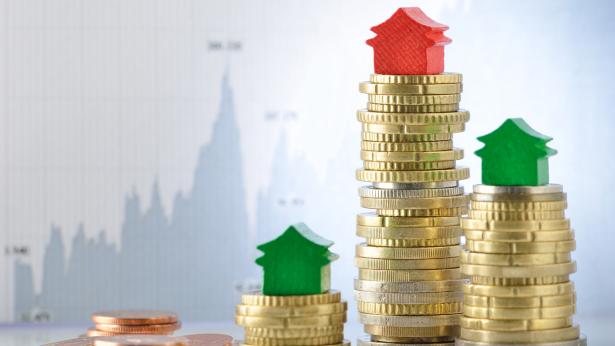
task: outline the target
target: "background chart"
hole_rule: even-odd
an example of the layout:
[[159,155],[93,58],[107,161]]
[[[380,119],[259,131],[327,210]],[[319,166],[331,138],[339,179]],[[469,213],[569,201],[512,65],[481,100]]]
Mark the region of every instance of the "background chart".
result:
[[615,309],[612,248],[615,238],[612,147],[615,119],[612,113],[615,42],[615,5],[607,1],[338,1],[56,0],[0,0],[0,228],[0,322],[84,322],[92,311],[104,308],[162,308],[176,310],[184,320],[231,320],[240,291],[257,286],[261,273],[252,260],[258,256],[255,245],[278,235],[291,222],[304,221],[318,233],[336,242],[332,250],[342,256],[333,266],[333,287],[342,291],[349,303],[350,323],[355,323],[352,290],[354,245],[361,240],[354,233],[355,214],[360,211],[354,169],[359,167],[359,126],[354,113],[367,102],[356,86],[372,72],[372,50],[363,41],[373,36],[368,28],[388,18],[397,7],[419,5],[433,19],[451,26],[447,34],[454,42],[446,48],[446,70],[464,73],[462,104],[472,115],[466,132],[456,137],[456,145],[467,150],[463,163],[471,168],[472,179],[465,182],[467,188],[480,181],[477,136],[492,130],[508,117],[521,115],[536,129],[555,138],[550,145],[560,152],[550,160],[552,182],[563,184],[569,196],[568,214],[576,231],[578,270],[576,275],[578,316],[612,316]]

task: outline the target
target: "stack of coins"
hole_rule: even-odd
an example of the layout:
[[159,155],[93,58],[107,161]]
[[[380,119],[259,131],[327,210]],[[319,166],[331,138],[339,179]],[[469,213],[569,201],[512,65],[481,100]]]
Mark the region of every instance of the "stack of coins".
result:
[[134,334],[165,335],[171,335],[182,326],[174,312],[151,310],[114,310],[109,311],[94,312],[91,318],[95,325],[93,328],[88,329],[87,336],[110,336]]
[[241,304],[236,307],[236,323],[245,328],[245,337],[241,345],[282,346],[307,345],[313,346],[322,345],[336,345],[343,346],[351,344],[344,340],[343,329],[346,319],[347,303],[341,300],[341,294],[337,291],[332,291],[327,293],[312,295],[282,296],[269,296],[256,292],[242,295]]
[[357,170],[357,180],[373,183],[358,190],[363,208],[375,209],[375,212],[357,215],[357,235],[367,240],[356,247],[356,265],[359,269],[359,276],[355,283],[355,293],[361,322],[370,340],[359,340],[359,345],[436,343],[453,346],[454,338],[459,335],[459,319],[462,307],[464,281],[460,273],[461,235],[460,216],[467,213],[468,199],[458,181],[469,177],[469,169],[456,166],[456,160],[463,158],[463,150],[453,148],[452,134],[463,131],[470,113],[459,109],[462,75],[454,73],[445,73],[438,75],[372,75],[369,82],[360,83],[360,91],[368,94],[367,109],[359,110],[357,116],[363,127],[361,149],[364,168]]
[[534,344],[547,343],[551,346],[574,346],[585,345],[585,339],[580,338],[579,327],[573,324],[572,318],[575,311],[575,290],[568,276],[576,271],[576,264],[571,258],[571,253],[575,248],[574,234],[564,214],[567,204],[561,185],[552,184],[540,186],[498,186],[478,185],[474,186],[468,218],[461,221],[466,240],[466,251],[462,255],[462,272],[471,276],[471,283],[464,287],[465,296],[459,344],[466,346],[493,344]]

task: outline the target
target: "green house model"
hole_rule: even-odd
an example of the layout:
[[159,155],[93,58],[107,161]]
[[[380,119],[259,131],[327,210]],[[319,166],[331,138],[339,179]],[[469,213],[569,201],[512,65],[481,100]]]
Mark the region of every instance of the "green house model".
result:
[[556,150],[549,148],[546,144],[552,139],[534,130],[521,118],[512,118],[506,120],[501,126],[494,131],[477,139],[486,145],[474,153],[482,159],[482,183],[487,185],[506,186],[535,186],[549,184],[548,157],[555,154]]
[[269,242],[262,244],[256,247],[265,254],[256,260],[257,264],[263,267],[264,272],[263,295],[304,295],[324,293],[330,289],[330,263],[339,257],[327,249],[334,243],[321,237],[316,234],[303,223],[299,223],[290,226],[277,238]]

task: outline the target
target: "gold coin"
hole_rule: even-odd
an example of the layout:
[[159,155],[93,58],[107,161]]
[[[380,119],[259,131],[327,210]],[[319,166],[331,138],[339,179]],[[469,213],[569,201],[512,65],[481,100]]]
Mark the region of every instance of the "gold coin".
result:
[[460,329],[459,325],[452,325],[432,327],[398,327],[374,325],[364,325],[364,332],[365,332],[371,335],[375,335],[397,337],[428,337],[449,336],[454,337],[459,336]]
[[548,285],[555,284],[564,283],[569,281],[569,275],[561,275],[559,276],[536,277],[526,278],[502,278],[479,276],[472,276],[471,279],[472,284],[486,285],[497,286],[516,286],[539,285]]
[[478,220],[463,218],[461,222],[464,229],[482,230],[491,231],[540,231],[563,230],[570,230],[570,220],[567,219],[563,220],[551,220],[529,221],[512,221]]
[[468,317],[493,319],[498,320],[540,319],[561,318],[569,317],[575,313],[575,306],[571,305],[551,307],[529,308],[488,308],[463,305],[463,314]]
[[572,317],[568,317],[548,319],[513,320],[497,320],[474,318],[462,316],[460,319],[461,328],[472,329],[498,331],[525,331],[542,330],[564,328],[572,325]]
[[504,242],[547,242],[573,240],[574,238],[574,232],[568,230],[554,231],[514,232],[485,231],[464,229],[465,238],[470,240]]
[[547,211],[564,210],[567,208],[567,204],[566,200],[560,200],[558,201],[497,201],[491,202],[475,201],[471,201],[471,206],[473,210],[494,211]]
[[370,338],[374,341],[388,343],[400,343],[404,345],[395,345],[398,346],[417,346],[423,346],[423,344],[427,343],[431,346],[437,346],[443,343],[451,343],[454,345],[455,336],[426,337],[392,337],[375,335],[371,335]]
[[464,110],[455,112],[433,113],[399,113],[375,112],[363,109],[357,111],[357,119],[362,123],[412,125],[446,124],[464,123],[468,121],[470,117],[470,113]]
[[385,84],[372,83],[368,82],[361,82],[359,85],[359,93],[384,95],[388,94],[399,95],[439,95],[458,94],[462,92],[462,83],[438,84],[393,84],[389,83]]
[[405,133],[384,133],[362,132],[362,139],[366,141],[389,142],[396,142],[401,143],[410,142],[439,141],[452,140],[452,133],[413,133],[409,134]]
[[307,316],[333,314],[346,312],[347,308],[347,303],[345,301],[338,303],[320,304],[300,306],[267,306],[245,305],[236,305],[236,314],[240,315],[251,316],[274,317],[286,317]]
[[465,263],[461,265],[461,269],[462,273],[467,275],[512,278],[540,277],[566,275],[576,272],[576,261],[553,264],[526,266],[517,266],[513,267],[509,266],[484,265],[466,264]]
[[372,161],[399,162],[404,162],[445,161],[458,160],[462,159],[464,153],[462,149],[456,148],[452,150],[435,151],[413,152],[408,151],[404,152],[392,152],[370,151],[361,150],[361,160]]
[[569,252],[574,251],[577,243],[573,240],[554,242],[529,242],[507,243],[484,241],[466,240],[465,248],[470,251],[474,252],[493,253],[523,254],[540,253]]
[[418,182],[433,182],[457,180],[463,180],[469,178],[469,169],[466,167],[460,167],[453,169],[425,171],[371,171],[360,169],[356,170],[356,178],[361,181],[373,182],[413,183]]
[[466,340],[477,341],[488,343],[544,343],[578,339],[580,334],[578,325],[573,327],[545,330],[532,331],[514,332],[507,332],[469,329],[461,329],[461,338]]
[[376,142],[364,141],[361,142],[361,149],[369,151],[394,152],[404,152],[408,151],[413,152],[438,151],[445,150],[450,150],[453,148],[453,144],[452,140],[444,140],[446,141],[423,142],[399,143]]
[[463,195],[464,191],[463,187],[458,186],[446,188],[415,189],[414,190],[406,189],[388,189],[376,188],[372,186],[364,186],[359,189],[359,196],[368,198],[391,199],[425,198],[442,197],[447,197]]
[[557,201],[566,200],[566,193],[536,194],[482,194],[474,192],[471,195],[472,200],[478,201],[489,202],[496,202],[500,201],[504,202],[517,201],[532,201],[536,202],[541,201]]
[[361,257],[355,257],[355,266],[359,268],[370,269],[395,270],[416,270],[435,269],[458,268],[460,265],[460,258],[458,257],[441,258],[421,259],[385,259]]
[[428,105],[399,105],[383,104],[373,103],[367,102],[367,110],[377,112],[405,113],[428,113],[455,112],[459,110],[459,103],[444,104]]
[[373,103],[384,104],[407,105],[423,105],[446,104],[459,103],[461,99],[461,94],[437,95],[392,95],[372,94],[368,94],[368,102]]
[[[436,239],[460,237],[462,233],[461,228],[457,226],[429,227],[375,227],[358,225],[356,234],[361,237],[368,238],[399,239]],[[363,256],[367,258],[372,256]]]
[[450,169],[455,168],[456,164],[456,161],[432,161],[410,162],[393,162],[371,161],[363,161],[363,168],[367,170],[401,171],[416,170],[427,170]]
[[429,315],[450,314],[461,313],[463,309],[463,304],[460,302],[426,304],[394,304],[372,303],[357,301],[358,312],[365,313],[387,315]]
[[419,281],[423,280],[427,281],[436,280],[444,280],[461,279],[461,274],[460,269],[456,268],[454,269],[419,270],[381,270],[359,269],[359,279],[363,280],[386,281],[398,282],[401,281]]
[[[357,341],[357,346],[424,346],[424,342],[429,342],[429,346],[455,346],[455,342],[431,342],[423,340],[416,340],[405,338],[392,338],[395,340],[389,340],[388,338],[384,341],[363,340],[359,338]],[[390,344],[393,343],[393,345]]]
[[421,125],[410,125],[388,124],[384,124],[362,123],[362,131],[370,133],[393,134],[428,134],[451,133],[457,133],[465,131],[465,123],[447,124]]
[[371,74],[370,81],[374,83],[406,84],[437,84],[462,83],[462,74],[456,73],[446,73],[431,75],[393,75],[375,74]]
[[497,194],[504,195],[502,194],[515,195],[529,195],[548,194],[559,193],[563,192],[563,186],[559,184],[550,184],[538,186],[499,186],[478,184],[473,186],[473,192],[480,194]]
[[366,238],[366,244],[370,246],[395,247],[398,248],[426,247],[434,247],[456,245],[460,243],[460,237],[453,237],[451,238],[427,239],[390,239],[370,238]]
[[461,247],[457,245],[453,246],[434,247],[422,248],[400,248],[380,247],[368,246],[364,243],[356,245],[356,255],[360,257],[364,257],[386,259],[411,260],[426,259],[457,258],[461,253]]
[[406,227],[410,228],[415,227],[430,227],[453,226],[459,225],[459,217],[432,217],[416,218],[394,217],[389,217],[379,216],[374,213],[363,213],[357,215],[357,225],[384,227]]
[[563,210],[557,211],[492,211],[470,210],[467,217],[474,219],[502,221],[515,221],[538,220],[544,220],[565,219],[565,213]]
[[288,317],[261,317],[236,315],[235,320],[236,324],[244,327],[265,328],[270,328],[274,329],[279,328],[301,328],[322,327],[346,323],[346,313],[340,313],[338,314],[312,316]]
[[373,281],[354,279],[354,289],[360,291],[382,293],[410,293],[433,292],[447,292],[460,291],[464,286],[468,284],[468,280],[463,279],[451,280],[425,281],[400,282]]
[[526,266],[545,265],[567,263],[571,263],[571,256],[569,252],[563,253],[522,254],[495,254],[475,253],[463,252],[461,255],[461,263],[468,264],[498,266]]
[[312,337],[292,338],[279,339],[273,338],[254,337],[250,336],[245,336],[244,341],[245,345],[268,346],[312,346],[334,344],[342,342],[344,338],[343,334],[338,334],[336,335],[332,335]]
[[375,182],[371,184],[375,189],[386,189],[399,190],[408,189],[413,190],[436,189],[441,189],[446,188],[459,187],[458,181],[442,181],[440,182],[432,182],[410,183],[402,183],[380,182]]
[[354,295],[356,300],[361,302],[385,304],[417,304],[421,305],[428,304],[444,303],[461,302],[463,299],[463,294],[462,290],[449,292],[429,292],[407,293],[387,293],[363,291],[354,290]]
[[569,293],[569,294],[539,297],[494,297],[470,295],[464,295],[464,305],[489,308],[529,308],[548,307],[574,305],[576,302],[576,298],[574,293]]
[[574,286],[573,282],[565,282],[558,284],[527,286],[522,286],[508,287],[484,285],[469,284],[463,286],[464,293],[468,295],[476,295],[498,297],[525,297],[548,296],[554,296],[574,293]]
[[342,334],[344,329],[343,325],[333,325],[335,326],[318,327],[314,328],[286,329],[256,328],[246,327],[245,329],[245,336],[253,337],[281,339],[294,338],[309,338]]
[[467,207],[458,207],[454,208],[445,208],[423,209],[377,209],[378,215],[385,216],[412,217],[439,217],[458,216],[462,216],[468,212]]
[[317,304],[339,303],[341,300],[341,295],[339,291],[331,291],[326,293],[310,295],[288,296],[270,296],[264,295],[260,292],[253,292],[242,294],[241,299],[241,304],[248,305],[275,306],[301,306]]
[[466,207],[467,205],[468,199],[466,195],[459,195],[455,196],[433,197],[417,198],[381,198],[361,197],[361,206],[365,208],[378,209],[426,209],[447,208]]
[[392,316],[384,315],[359,313],[359,322],[363,324],[370,325],[392,326],[397,327],[433,327],[453,325],[459,325],[460,314],[442,315],[435,315],[431,316],[427,315],[419,316]]

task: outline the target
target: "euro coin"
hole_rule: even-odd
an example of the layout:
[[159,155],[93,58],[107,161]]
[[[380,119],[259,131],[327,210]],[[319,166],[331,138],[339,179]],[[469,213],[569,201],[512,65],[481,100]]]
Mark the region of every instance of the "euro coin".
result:
[[339,302],[341,303],[320,304],[300,306],[267,306],[245,305],[237,305],[236,310],[236,315],[272,317],[284,317],[307,316],[333,314],[346,312],[347,308],[347,302]]
[[456,268],[454,269],[417,270],[381,270],[359,269],[359,279],[363,280],[386,281],[398,282],[401,281],[419,281],[423,280],[427,281],[438,280],[446,280],[461,279],[461,274],[460,269]]
[[370,186],[364,186],[359,189],[359,196],[365,198],[390,199],[426,198],[459,196],[464,194],[464,188],[458,186],[446,188],[416,189],[412,190],[408,189],[387,189],[377,188]]
[[464,232],[466,239],[470,240],[504,242],[551,242],[573,240],[574,238],[574,232],[569,230],[553,231],[508,232],[473,230],[466,229]]
[[393,327],[433,327],[453,325],[458,325],[459,323],[460,314],[425,316],[427,315],[419,316],[392,316],[373,314],[369,314],[359,313],[359,319],[360,323],[368,325],[395,326]]
[[577,243],[573,240],[553,242],[529,242],[507,243],[487,241],[466,240],[465,248],[470,251],[474,252],[493,253],[523,254],[569,252],[574,251]]
[[427,248],[399,248],[377,247],[368,246],[364,243],[356,245],[356,255],[359,257],[364,257],[386,259],[402,259],[409,260],[418,259],[447,258],[456,257],[460,255],[462,251],[460,246],[431,247]]
[[544,194],[563,193],[563,186],[559,184],[550,184],[538,186],[500,186],[486,185],[478,184],[473,186],[473,192],[480,194],[503,194],[526,195],[535,195]]
[[357,215],[357,225],[387,227],[430,227],[453,226],[459,225],[460,221],[458,217],[432,217],[416,218],[394,217],[387,217],[379,216],[374,213],[363,213]]
[[422,182],[434,182],[458,180],[463,180],[469,178],[469,169],[466,167],[456,167],[458,168],[443,170],[421,171],[371,171],[359,169],[356,173],[357,179],[361,181],[373,182],[413,183]]
[[425,281],[401,282],[371,281],[355,279],[354,282],[354,289],[358,291],[381,293],[406,293],[437,292],[456,292],[461,290],[464,288],[464,284],[468,284],[468,280],[463,279],[451,280]]
[[508,254],[491,254],[467,252],[462,252],[461,257],[462,263],[469,264],[499,266],[525,266],[544,265],[566,263],[571,262],[571,254],[567,252],[565,253],[554,253],[532,254],[516,254],[512,255]]
[[384,95],[388,94],[397,95],[435,95],[458,94],[462,92],[462,83],[438,84],[381,84],[366,82],[359,83],[359,91],[362,93]]
[[416,259],[412,260],[404,259],[385,259],[361,257],[355,257],[355,266],[359,268],[372,269],[395,270],[414,270],[435,269],[456,268],[460,266],[460,258],[458,257],[423,259]]
[[385,124],[362,123],[362,131],[370,133],[391,134],[426,134],[457,133],[465,131],[465,123],[446,124],[418,125]]
[[502,221],[515,221],[538,220],[544,220],[565,219],[565,213],[563,210],[555,211],[492,211],[470,210],[467,217],[474,219]]
[[569,305],[573,305],[577,302],[574,293],[567,293],[569,294],[551,296],[537,297],[516,297],[512,298],[508,297],[493,297],[470,295],[464,295],[464,305],[471,306],[482,307],[505,308],[526,308],[549,307]]
[[379,198],[361,197],[361,206],[365,208],[378,209],[424,209],[447,208],[466,207],[468,199],[466,195],[458,195],[456,196],[430,197],[420,198]]
[[451,112],[455,112],[460,110],[459,103],[444,104],[426,105],[404,105],[382,104],[367,102],[367,110],[377,112],[405,113],[432,113]]
[[514,320],[497,320],[473,318],[462,316],[460,319],[460,324],[462,328],[483,330],[502,331],[523,331],[542,330],[564,328],[572,325],[572,317],[557,318],[551,319]]
[[470,117],[470,113],[464,110],[453,112],[431,113],[417,113],[413,112],[409,113],[399,113],[377,112],[366,110],[366,109],[357,111],[357,119],[361,122],[365,123],[384,124],[411,125],[451,124],[460,123],[464,123],[468,121]]
[[[405,340],[401,340],[398,342],[391,344],[391,342],[385,342],[365,340],[359,338],[357,341],[357,346],[424,346],[423,342],[419,344],[417,343],[406,343]],[[455,342],[438,342],[436,343],[429,343],[429,346],[455,346]]]
[[235,320],[236,324],[244,327],[263,328],[307,328],[322,327],[339,324],[346,322],[346,313],[341,313],[339,314],[322,315],[312,316],[288,317],[261,317],[236,315]]
[[508,287],[472,284],[465,285],[463,288],[465,294],[470,295],[475,295],[497,297],[525,297],[548,296],[554,296],[568,294],[574,292],[574,286],[573,282],[566,282],[558,284],[527,286],[522,286]]
[[357,308],[359,312],[364,313],[386,315],[428,315],[451,314],[461,313],[463,309],[463,305],[462,302],[439,303],[427,304],[396,304],[374,303],[357,301]]
[[453,237],[451,238],[425,239],[392,239],[370,238],[366,238],[366,244],[370,246],[389,247],[398,247],[402,248],[415,247],[435,247],[456,245],[460,244],[460,237]]
[[369,170],[387,170],[396,171],[419,170],[429,170],[448,169],[452,169],[456,167],[456,161],[452,160],[448,161],[432,161],[410,162],[398,162],[376,161],[367,161],[363,160],[363,168]]
[[309,338],[342,334],[344,329],[343,325],[333,325],[324,327],[285,329],[257,328],[245,327],[245,336],[253,337],[281,339],[294,338]]
[[358,225],[356,234],[361,237],[370,238],[395,239],[413,239],[420,240],[449,238],[460,237],[462,233],[462,229],[458,226],[426,227],[377,227]]
[[546,330],[515,332],[507,332],[480,330],[468,329],[465,328],[461,330],[461,338],[463,339],[476,341],[500,343],[538,343],[553,342],[578,339],[580,335],[579,328],[577,325],[572,327]]
[[576,262],[572,261],[573,262],[527,266],[505,266],[469,264],[465,263],[461,265],[461,270],[463,274],[470,275],[495,277],[510,278],[521,278],[566,275],[576,272]]
[[425,105],[446,104],[459,103],[461,99],[460,94],[440,95],[392,95],[372,94],[368,94],[368,102],[373,103],[384,104],[407,105]]
[[408,293],[387,293],[363,291],[359,291],[355,290],[354,295],[357,301],[372,303],[389,304],[427,304],[444,303],[461,302],[463,299],[463,294],[462,290],[450,292],[430,292]]
[[107,332],[122,334],[167,334],[172,333],[180,328],[181,324],[178,322],[174,323],[161,324],[139,325],[124,325],[96,323],[96,329],[100,331]]
[[246,293],[241,296],[241,304],[248,305],[273,306],[301,306],[317,304],[339,303],[341,300],[341,295],[339,291],[331,291],[326,293],[310,295],[286,296],[270,296],[264,295],[260,292],[254,292]]
[[463,158],[463,150],[456,148],[452,150],[436,151],[412,152],[392,152],[370,151],[361,150],[361,160],[374,161],[399,162],[412,162],[435,161],[444,161],[459,160]]
[[460,327],[457,325],[452,325],[432,327],[398,327],[374,325],[364,325],[364,331],[370,335],[374,335],[398,337],[428,337],[451,336],[459,336]]
[[[515,343],[514,346],[587,346],[587,341],[586,337],[581,334],[579,338],[577,339],[562,341],[543,343],[538,344],[532,343]],[[459,339],[457,339],[455,345],[458,346],[510,346],[510,343],[491,343],[481,342]]]
[[575,313],[575,309],[574,305],[559,306],[553,307],[527,308],[488,308],[463,305],[463,310],[464,316],[478,318],[483,318],[499,320],[541,319],[564,318],[571,316]]
[[471,195],[472,200],[476,201],[489,202],[497,202],[501,201],[504,202],[515,201],[538,202],[557,201],[566,200],[566,193],[535,194],[482,194],[474,192]]
[[563,199],[558,201],[498,201],[492,202],[472,201],[471,206],[473,210],[492,211],[550,211],[563,210],[567,208],[567,202]]
[[548,285],[555,284],[564,283],[569,281],[569,275],[562,275],[558,276],[533,277],[525,278],[503,278],[499,277],[477,276],[472,276],[471,279],[472,284],[486,285],[497,286],[516,286],[539,285]]
[[551,220],[529,221],[506,221],[484,220],[478,220],[465,218],[461,220],[463,228],[476,230],[497,231],[540,231],[563,230],[570,230],[570,220],[567,219],[563,220]]
[[410,142],[433,141],[439,141],[452,140],[452,133],[380,133],[368,132],[362,131],[362,139],[366,141],[389,142],[397,142],[401,143]]
[[378,215],[385,216],[414,217],[438,217],[461,216],[466,214],[468,210],[467,207],[463,206],[463,207],[442,208],[422,209],[377,209]]
[[427,75],[395,75],[373,74],[370,77],[370,81],[374,83],[407,84],[439,84],[462,83],[462,74],[456,73],[448,73],[446,72],[441,74]]
[[327,345],[341,343],[344,337],[343,334],[336,334],[338,335],[319,336],[315,337],[293,338],[278,339],[272,338],[266,338],[246,336],[245,335],[244,342],[246,345],[269,346],[310,346]]
[[403,152],[407,151],[414,152],[437,151],[446,150],[451,150],[453,147],[453,143],[451,139],[446,141],[422,142],[398,143],[377,142],[363,141],[361,143],[361,150],[387,152]]

